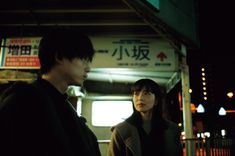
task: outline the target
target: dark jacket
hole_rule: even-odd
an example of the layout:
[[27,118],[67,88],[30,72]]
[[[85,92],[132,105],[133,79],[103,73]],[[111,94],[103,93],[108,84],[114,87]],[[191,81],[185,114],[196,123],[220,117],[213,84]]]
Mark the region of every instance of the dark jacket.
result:
[[81,118],[77,116],[76,112],[72,108],[68,103],[67,96],[60,94],[49,82],[39,79],[32,84],[28,84],[21,82],[14,84],[3,93],[0,98],[0,155],[3,156],[22,155],[27,156],[53,156],[51,155],[60,156],[100,156],[100,153],[96,137]]
[[[163,129],[162,134],[155,134],[162,137],[162,141],[158,142],[157,140],[156,143],[152,144],[150,148],[152,148],[151,151],[146,151],[150,153],[146,153],[142,154],[142,141],[141,141],[139,129],[132,123],[125,121],[119,124],[112,129],[112,132],[111,141],[109,145],[108,152],[108,156],[150,156],[148,155],[157,156],[182,156],[182,149],[180,141],[180,132],[177,126],[177,125],[172,122],[165,120],[163,121],[164,125]],[[150,136],[153,137],[154,139],[154,136]]]

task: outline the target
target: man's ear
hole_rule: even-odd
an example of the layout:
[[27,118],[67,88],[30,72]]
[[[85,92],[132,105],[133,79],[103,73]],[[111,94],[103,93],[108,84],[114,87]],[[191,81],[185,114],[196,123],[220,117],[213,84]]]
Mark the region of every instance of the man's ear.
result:
[[58,64],[62,64],[63,62],[63,58],[59,58],[57,53],[55,56],[55,62]]

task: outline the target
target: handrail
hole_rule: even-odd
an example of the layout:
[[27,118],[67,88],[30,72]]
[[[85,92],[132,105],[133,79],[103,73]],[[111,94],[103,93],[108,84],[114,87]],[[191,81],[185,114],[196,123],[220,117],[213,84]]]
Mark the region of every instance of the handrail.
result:
[[[184,156],[186,156],[186,151],[185,146],[186,142],[190,142],[194,143],[196,151],[196,156],[233,156],[232,150],[232,146],[235,142],[235,140],[234,140],[230,138],[192,138],[188,139],[181,139],[181,144],[182,142]],[[101,144],[109,144],[110,140],[98,140],[98,143]]]
[[[184,148],[187,142],[193,142],[195,145],[196,152],[196,156],[232,156],[232,146],[234,142],[235,141],[230,138],[193,138],[189,139],[182,139],[181,142]],[[184,156],[186,156],[185,153],[185,151],[184,152]],[[185,150],[185,148],[183,149]]]

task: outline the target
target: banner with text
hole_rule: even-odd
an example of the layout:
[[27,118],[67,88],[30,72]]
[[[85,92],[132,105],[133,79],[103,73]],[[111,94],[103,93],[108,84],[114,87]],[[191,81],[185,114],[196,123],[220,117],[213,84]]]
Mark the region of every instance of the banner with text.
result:
[[37,69],[41,66],[40,65],[38,57],[38,50],[39,42],[41,38],[8,38],[2,40],[1,50],[0,57],[0,64],[1,68],[11,68],[16,69],[14,68],[21,69]]
[[96,52],[95,57],[92,63],[92,68],[143,68],[158,71],[172,71],[176,70],[177,64],[176,66],[177,61],[175,52],[168,42],[159,39],[137,38],[99,38],[95,37],[91,38],[95,48]]
[[[91,66],[93,68],[143,68],[158,71],[172,71],[176,70],[177,66],[177,61],[176,55],[173,49],[168,42],[159,39],[139,38],[127,38],[105,37],[91,37],[92,42],[94,46],[96,53]],[[3,40],[1,48],[0,61],[1,68],[8,68],[39,69],[40,65],[38,57],[38,48],[41,37],[36,37],[32,38],[10,38]]]

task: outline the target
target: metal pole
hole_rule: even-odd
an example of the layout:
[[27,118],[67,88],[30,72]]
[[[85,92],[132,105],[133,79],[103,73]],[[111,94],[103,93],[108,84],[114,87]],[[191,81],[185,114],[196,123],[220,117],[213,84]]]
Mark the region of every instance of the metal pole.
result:
[[[192,124],[191,104],[191,99],[189,91],[190,87],[189,76],[189,69],[186,60],[186,56],[182,56],[180,63],[181,63],[180,68],[181,66],[181,76],[182,92],[182,96],[183,114],[183,122],[185,135],[186,143],[186,156],[195,156],[195,144],[193,138],[194,138]],[[182,46],[182,53],[185,54],[186,54],[186,50],[185,46]]]

